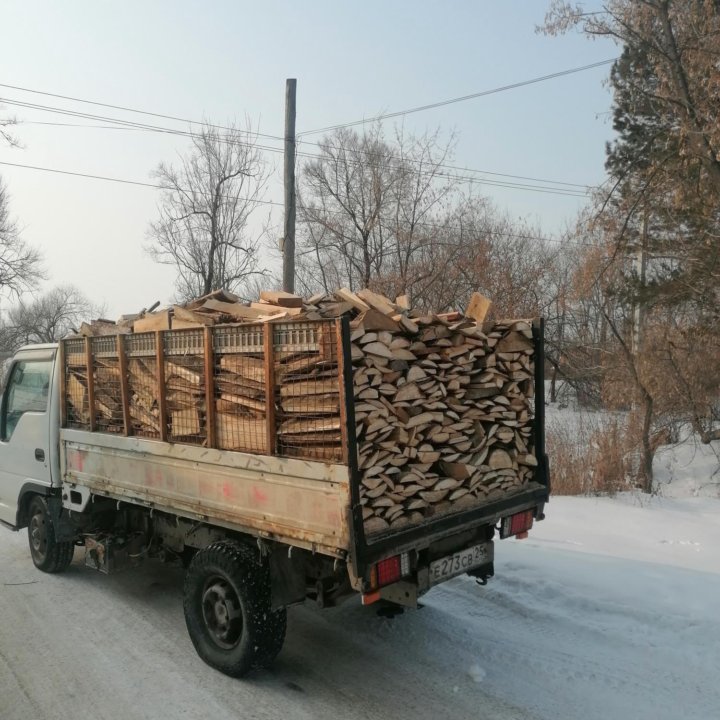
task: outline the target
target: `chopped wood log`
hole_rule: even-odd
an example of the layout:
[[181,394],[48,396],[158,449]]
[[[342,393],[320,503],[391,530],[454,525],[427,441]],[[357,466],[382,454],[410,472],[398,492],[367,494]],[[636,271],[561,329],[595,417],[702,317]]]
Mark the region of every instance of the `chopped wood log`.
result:
[[371,308],[362,313],[351,322],[351,327],[355,329],[359,328],[367,331],[380,330],[384,330],[392,332],[396,332],[400,329],[398,323],[390,317],[375,309]]
[[492,307],[492,302],[487,298],[477,291],[472,295],[465,313],[466,316],[471,318],[479,323],[483,323],[490,312]]

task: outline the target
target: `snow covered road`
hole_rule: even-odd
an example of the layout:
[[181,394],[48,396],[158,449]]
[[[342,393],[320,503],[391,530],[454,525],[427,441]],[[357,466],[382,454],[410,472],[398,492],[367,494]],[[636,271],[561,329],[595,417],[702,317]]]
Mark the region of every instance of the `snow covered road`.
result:
[[467,578],[457,578],[427,594],[424,608],[389,621],[353,601],[337,609],[293,608],[290,613],[288,640],[273,670],[241,681],[231,680],[205,666],[196,656],[185,630],[181,604],[182,571],[151,562],[137,571],[106,577],[83,567],[79,553],[67,574],[49,577],[33,569],[24,534],[0,533],[0,719],[128,720],[178,718],[386,719],[605,720],[704,720],[720,716],[720,690],[716,681],[720,664],[720,502],[635,507],[621,501],[557,498],[548,507],[548,518],[527,541],[497,543],[496,578],[484,589]]

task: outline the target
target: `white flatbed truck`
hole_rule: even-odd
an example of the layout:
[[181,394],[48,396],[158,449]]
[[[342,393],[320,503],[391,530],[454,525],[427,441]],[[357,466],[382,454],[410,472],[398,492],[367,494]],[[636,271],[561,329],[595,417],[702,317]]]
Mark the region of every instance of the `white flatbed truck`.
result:
[[[236,678],[271,663],[281,649],[286,632],[286,607],[310,599],[326,607],[359,593],[366,604],[378,601],[415,608],[419,597],[434,585],[466,572],[483,584],[493,575],[493,537],[498,527],[501,537],[523,535],[542,514],[549,494],[548,464],[543,449],[543,393],[536,394],[534,452],[538,461],[533,481],[517,492],[413,526],[366,537],[358,495],[359,476],[353,437],[352,380],[349,361],[341,372],[346,421],[344,462],[326,462],[243,452],[100,431],[91,419],[89,428],[70,427],[66,398],[66,359],[76,343],[85,348],[91,377],[95,337],[24,347],[12,359],[0,406],[0,523],[13,530],[27,528],[31,558],[39,570],[52,573],[67,569],[78,546],[84,548],[86,564],[106,573],[133,566],[147,556],[181,561],[187,569],[184,591],[184,611],[189,634],[200,657],[211,666]],[[536,383],[542,381],[542,325],[536,325]],[[340,352],[349,360],[348,324],[338,325]],[[158,358],[165,339],[160,331],[155,336]]]

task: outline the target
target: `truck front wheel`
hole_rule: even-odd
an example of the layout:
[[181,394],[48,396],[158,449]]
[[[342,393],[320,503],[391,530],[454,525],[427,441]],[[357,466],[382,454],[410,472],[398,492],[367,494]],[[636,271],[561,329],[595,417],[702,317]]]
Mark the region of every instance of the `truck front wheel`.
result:
[[31,555],[34,564],[39,570],[49,573],[58,573],[66,570],[72,561],[74,550],[74,542],[56,542],[55,531],[46,500],[40,496],[34,496],[29,504],[28,515],[28,536]]
[[184,613],[189,634],[198,654],[210,666],[230,676],[241,677],[253,668],[268,666],[279,652],[284,640],[286,625],[286,609],[272,610],[270,599],[270,574],[267,564],[261,564],[251,550],[238,543],[222,541],[214,543],[196,554],[189,565],[184,585]]

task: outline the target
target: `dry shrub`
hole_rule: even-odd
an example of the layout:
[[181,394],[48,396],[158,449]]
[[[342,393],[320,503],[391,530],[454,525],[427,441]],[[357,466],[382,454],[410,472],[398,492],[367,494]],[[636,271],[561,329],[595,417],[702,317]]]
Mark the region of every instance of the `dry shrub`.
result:
[[633,487],[633,478],[637,476],[638,455],[637,433],[633,432],[627,417],[605,416],[596,417],[588,414],[580,414],[571,420],[554,419],[548,423],[546,433],[547,452],[550,459],[552,490],[555,495],[610,495]]

